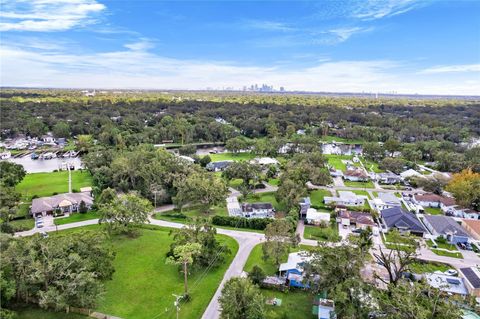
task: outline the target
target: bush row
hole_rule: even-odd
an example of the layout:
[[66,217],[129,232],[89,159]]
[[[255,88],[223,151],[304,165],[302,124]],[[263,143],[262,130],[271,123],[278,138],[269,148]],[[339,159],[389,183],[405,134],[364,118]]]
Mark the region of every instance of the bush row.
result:
[[247,228],[259,230],[264,230],[268,224],[272,222],[274,219],[264,218],[247,218],[243,217],[223,216],[213,216],[212,221],[213,224],[219,226],[227,226],[239,228]]

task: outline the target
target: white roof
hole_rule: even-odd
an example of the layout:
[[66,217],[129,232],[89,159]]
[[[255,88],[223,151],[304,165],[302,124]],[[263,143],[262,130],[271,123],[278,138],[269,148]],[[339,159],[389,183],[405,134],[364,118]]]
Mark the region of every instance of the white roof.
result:
[[321,220],[329,221],[330,219],[330,214],[328,213],[323,212],[319,212],[315,209],[314,208],[310,208],[307,210],[306,219],[309,220],[316,220],[323,221]]
[[423,176],[423,175],[416,171],[412,169],[409,169],[401,173],[400,172],[400,176],[403,178],[406,178],[414,176]]
[[380,192],[379,191],[378,196],[384,203],[393,203],[399,205],[401,205],[400,199],[391,193]]
[[307,261],[311,260],[311,256],[309,256],[307,252],[303,251],[299,251],[301,252],[291,253],[289,254],[287,262],[285,263],[280,264],[279,269],[279,271],[283,271],[298,268],[300,267],[297,267],[299,263],[307,262]]
[[435,288],[437,288],[445,292],[458,294],[463,295],[467,295],[468,293],[467,289],[464,282],[462,278],[459,277],[449,276],[442,273],[430,273],[425,275],[426,278],[429,285]]
[[271,165],[280,163],[276,159],[268,157],[262,157],[260,158],[256,158],[251,161],[255,163],[257,164],[264,165]]
[[354,193],[350,191],[338,191],[339,197],[342,199],[356,200],[358,196]]
[[192,158],[187,156],[181,155],[179,156],[178,157],[192,163],[193,163],[196,161]]

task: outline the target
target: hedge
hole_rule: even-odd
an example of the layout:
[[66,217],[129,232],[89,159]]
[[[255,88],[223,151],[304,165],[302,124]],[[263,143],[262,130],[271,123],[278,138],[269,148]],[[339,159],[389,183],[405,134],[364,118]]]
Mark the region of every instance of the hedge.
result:
[[219,226],[227,226],[239,228],[246,228],[260,230],[264,230],[268,224],[272,222],[274,219],[266,218],[247,218],[243,217],[225,216],[220,216],[216,215],[212,217],[212,224]]

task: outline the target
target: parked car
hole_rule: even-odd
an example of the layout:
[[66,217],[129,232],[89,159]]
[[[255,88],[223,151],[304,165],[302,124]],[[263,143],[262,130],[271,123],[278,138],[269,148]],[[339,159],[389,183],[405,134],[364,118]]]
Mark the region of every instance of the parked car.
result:
[[44,225],[43,222],[37,222],[36,227],[39,228],[43,228]]
[[458,271],[454,269],[450,269],[446,271],[445,270],[445,274],[451,276],[456,276],[458,275]]

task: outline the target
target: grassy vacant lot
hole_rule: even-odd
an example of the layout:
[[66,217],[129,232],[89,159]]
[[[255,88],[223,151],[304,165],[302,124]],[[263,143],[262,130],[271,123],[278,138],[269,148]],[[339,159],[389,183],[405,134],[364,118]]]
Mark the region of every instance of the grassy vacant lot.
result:
[[56,312],[48,311],[38,308],[30,307],[25,308],[21,308],[16,310],[17,314],[17,318],[26,319],[85,319],[89,317],[78,314],[69,313],[69,314],[62,312]]
[[100,216],[98,212],[94,211],[90,211],[84,214],[78,213],[71,214],[69,217],[59,218],[55,218],[54,221],[55,225],[60,225],[89,220],[93,219],[100,218]]
[[323,202],[325,196],[332,196],[332,195],[328,190],[318,189],[320,190],[315,190],[310,192],[309,197],[310,195],[311,205],[313,206],[321,208],[327,208]]
[[[116,257],[114,263],[116,270],[111,281],[106,282],[106,293],[99,303],[98,310],[101,312],[126,318],[138,319],[145,318],[175,318],[175,312],[172,306],[174,300],[172,294],[181,294],[183,290],[183,276],[175,265],[167,265],[165,256],[173,239],[169,234],[169,229],[159,228],[154,230],[142,229],[140,237],[134,239],[119,237],[113,238],[113,247],[116,252]],[[181,318],[200,318],[202,314],[216,290],[226,270],[233,259],[238,249],[238,245],[235,240],[229,237],[218,235],[218,239],[227,244],[232,252],[221,266],[210,270],[205,277],[197,282],[202,276],[202,270],[192,272],[189,276],[190,295],[193,299],[189,302],[181,305]]]
[[436,271],[439,271],[444,272],[452,268],[452,267],[446,264],[431,262],[422,261],[418,260],[409,266],[411,271],[415,273],[421,274],[422,273],[432,273]]
[[362,156],[361,160],[365,167],[368,171],[374,171],[372,172],[378,173],[385,172],[385,170],[383,170],[378,167],[378,163],[374,162],[370,160],[368,160],[363,157]]
[[246,152],[238,153],[231,153],[225,152],[227,153],[209,154],[209,155],[212,161],[212,162],[221,161],[227,160],[240,161],[250,160],[256,157],[256,155],[251,153]]
[[[21,193],[23,201],[31,201],[32,195],[37,195],[38,197],[49,196],[53,195],[55,193],[63,193],[68,192],[68,171],[59,171],[61,172],[38,173],[27,174],[20,184],[17,185],[16,190]],[[92,186],[92,175],[87,171],[82,171],[78,170],[76,171],[72,171],[72,189],[79,190],[81,187]]]
[[326,228],[322,228],[318,226],[310,226],[306,225],[305,227],[304,234],[304,238],[309,239],[321,241],[335,242],[339,242],[341,239],[338,232],[338,227],[335,223],[335,225],[330,225],[330,226]]
[[328,160],[328,164],[336,169],[343,171],[347,170],[346,169],[346,164],[341,161],[344,160],[352,160],[353,156],[345,155],[324,155],[327,159]]
[[275,192],[267,192],[263,193],[259,193],[250,195],[242,202],[253,203],[260,202],[264,202],[271,203],[274,207],[276,211],[280,211],[284,212],[285,210],[285,206],[280,203],[278,203],[275,197]]
[[441,209],[439,208],[428,207],[424,207],[425,214],[426,213],[432,215],[443,215],[443,213]]
[[431,251],[438,255],[443,256],[457,258],[463,258],[463,255],[459,252],[450,252],[442,250],[436,249],[431,249]]
[[345,186],[349,187],[366,188],[374,188],[374,185],[372,181],[363,182],[345,181],[344,182]]
[[308,319],[317,318],[312,313],[313,299],[313,295],[307,292],[301,291],[291,291],[284,293],[274,290],[262,289],[262,294],[268,299],[277,298],[282,300],[281,306],[273,306],[267,305],[267,313],[266,318],[269,319],[285,318],[292,319]]

